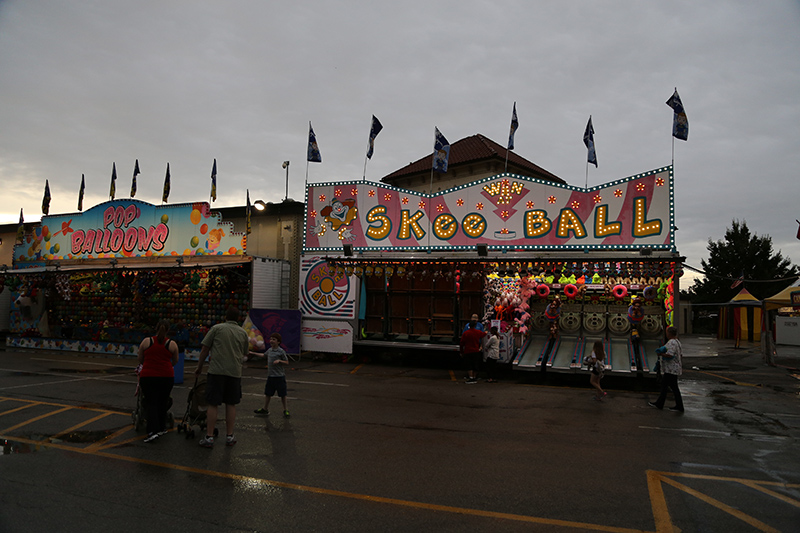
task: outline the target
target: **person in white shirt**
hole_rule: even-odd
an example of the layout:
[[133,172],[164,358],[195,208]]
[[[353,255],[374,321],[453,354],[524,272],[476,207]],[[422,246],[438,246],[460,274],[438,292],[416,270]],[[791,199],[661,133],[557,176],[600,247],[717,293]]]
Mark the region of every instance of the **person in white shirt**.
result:
[[655,350],[659,355],[661,362],[660,366],[663,373],[660,394],[656,402],[648,402],[649,405],[660,410],[664,407],[668,390],[672,390],[675,400],[675,405],[668,410],[679,412],[684,412],[684,406],[678,384],[678,376],[682,375],[682,347],[680,342],[677,338],[677,328],[671,326],[666,329],[667,342],[664,346]]

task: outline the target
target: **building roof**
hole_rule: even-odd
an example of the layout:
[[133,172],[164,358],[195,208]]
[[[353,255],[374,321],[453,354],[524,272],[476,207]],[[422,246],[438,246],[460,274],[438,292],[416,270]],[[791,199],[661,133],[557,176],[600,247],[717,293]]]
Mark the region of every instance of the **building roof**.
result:
[[[504,162],[506,157],[506,148],[481,134],[477,134],[460,140],[451,144],[448,162],[448,169],[459,166],[493,159],[497,159]],[[529,171],[535,177],[552,181],[558,183],[567,184],[564,180],[522,157],[512,151],[508,151],[508,159],[509,165]],[[432,152],[380,179],[381,182],[390,183],[396,179],[406,176],[430,171],[432,166]]]

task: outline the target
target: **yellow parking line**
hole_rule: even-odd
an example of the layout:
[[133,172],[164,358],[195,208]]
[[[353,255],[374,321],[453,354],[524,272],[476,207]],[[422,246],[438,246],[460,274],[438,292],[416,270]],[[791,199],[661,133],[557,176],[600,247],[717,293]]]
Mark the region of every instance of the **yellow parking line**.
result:
[[1,413],[0,412],[0,416],[13,413],[16,412],[26,409],[35,405],[40,405],[37,403],[28,403],[24,405]]
[[450,370],[449,371],[451,381],[457,381],[457,379],[455,375],[454,371]]
[[[286,489],[376,503],[480,517],[491,518],[585,530],[615,533],[654,533],[644,530],[538,517],[440,505],[361,494],[270,480],[167,463],[146,459],[115,454],[89,447],[81,448],[55,443],[43,444],[29,439],[12,437],[10,440],[107,458],[148,465],[197,474],[246,482],[251,485],[260,484]],[[124,430],[129,430],[131,426],[127,426]]]
[[742,480],[738,482],[768,495],[778,499],[784,502],[796,507],[800,507],[800,501],[794,499],[777,492],[767,489],[759,484],[758,482],[748,481],[744,481]]
[[661,483],[662,476],[659,472],[647,471],[647,481],[650,497],[652,510],[656,527],[655,529],[656,533],[673,533],[673,527],[666,502],[666,500]]
[[704,374],[735,383],[737,385],[753,387],[762,387],[762,384],[755,384],[744,382],[737,381],[728,377],[723,376],[709,372],[703,371],[694,371],[696,372]]
[[358,372],[359,369],[363,366],[364,366],[363,363],[358,365],[354,368],[354,369],[350,371],[350,374],[354,374]]
[[705,474],[677,473],[668,472],[653,472],[663,477],[678,478],[684,478],[708,480],[721,481],[726,481],[742,483],[746,483],[751,482],[756,483],[762,486],[774,486],[789,489],[793,489],[800,488],[800,484],[796,483],[787,483],[776,481],[762,481],[743,478],[728,477]]
[[9,432],[29,424],[48,417],[71,409],[71,407],[65,407],[33,418],[32,418],[13,426],[0,430],[4,432]]
[[779,533],[778,530],[722,502],[665,476],[661,476],[660,480],[664,483],[666,483],[719,509],[741,520],[762,532]]
[[133,428],[133,425],[129,425],[124,427],[96,442],[91,444],[84,449],[87,451],[91,451],[98,450],[104,447],[104,444],[109,442],[121,435],[129,431]]

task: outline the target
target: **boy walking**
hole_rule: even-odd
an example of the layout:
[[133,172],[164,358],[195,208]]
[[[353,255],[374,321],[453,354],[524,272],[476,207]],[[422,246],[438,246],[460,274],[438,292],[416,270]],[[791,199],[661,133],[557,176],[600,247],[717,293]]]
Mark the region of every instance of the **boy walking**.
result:
[[285,351],[280,346],[282,339],[281,334],[276,332],[271,334],[269,339],[270,347],[266,353],[268,365],[268,375],[264,390],[265,398],[265,403],[263,408],[256,409],[254,412],[261,415],[270,415],[268,410],[271,398],[276,392],[281,400],[283,408],[283,414],[284,418],[289,418],[290,416],[287,406],[287,387],[285,373],[285,365],[289,364],[288,357]]

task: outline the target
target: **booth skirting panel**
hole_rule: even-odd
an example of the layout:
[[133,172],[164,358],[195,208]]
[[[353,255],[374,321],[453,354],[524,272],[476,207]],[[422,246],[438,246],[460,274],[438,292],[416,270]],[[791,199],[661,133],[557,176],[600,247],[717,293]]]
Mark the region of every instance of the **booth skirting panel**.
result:
[[[46,350],[64,351],[91,354],[102,354],[132,357],[137,357],[139,344],[95,341],[55,339],[38,337],[6,337],[6,344],[7,348],[39,349]],[[199,350],[187,349],[185,353],[186,360],[199,360]]]

